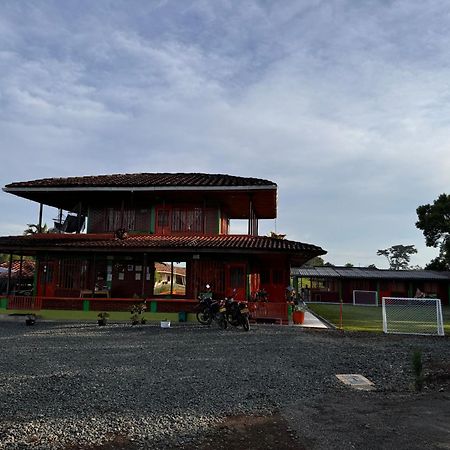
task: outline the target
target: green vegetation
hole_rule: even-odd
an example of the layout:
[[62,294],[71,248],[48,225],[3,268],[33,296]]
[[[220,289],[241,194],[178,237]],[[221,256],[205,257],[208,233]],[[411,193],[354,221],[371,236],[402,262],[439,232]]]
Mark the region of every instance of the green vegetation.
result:
[[385,249],[381,249],[377,251],[377,256],[385,256],[389,263],[391,270],[405,270],[409,269],[410,258],[412,254],[416,254],[417,250],[414,245],[394,245],[389,248]]
[[425,268],[432,270],[450,270],[450,195],[443,193],[433,203],[420,206],[416,210],[418,218],[416,225],[418,229],[422,230],[426,240],[426,246],[439,248],[439,256],[432,260]]
[[[382,332],[382,307],[356,306],[344,304],[343,307],[342,321],[343,329],[347,331],[375,331]],[[308,307],[317,314],[337,327],[339,327],[340,321],[340,305],[320,304],[309,304]],[[444,330],[446,335],[450,334],[450,306],[444,306],[443,310]]]

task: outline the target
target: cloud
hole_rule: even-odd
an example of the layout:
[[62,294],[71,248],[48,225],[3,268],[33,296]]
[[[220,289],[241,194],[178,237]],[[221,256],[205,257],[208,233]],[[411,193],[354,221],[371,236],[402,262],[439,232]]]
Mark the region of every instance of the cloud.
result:
[[[428,258],[420,233],[414,227],[416,206],[430,202],[448,187],[450,163],[448,155],[449,69],[446,60],[449,31],[446,2],[430,1],[423,3],[397,2],[311,1],[233,2],[185,1],[135,2],[134,6],[104,1],[96,2],[23,2],[4,2],[0,19],[0,39],[6,43],[0,53],[0,143],[4,162],[0,175],[3,185],[12,181],[52,176],[151,171],[189,171],[220,172],[271,179],[279,184],[279,216],[276,226],[291,238],[314,243],[328,248],[330,261],[340,263],[369,260],[377,249],[398,243],[421,246],[416,259],[423,265]],[[1,230],[6,234],[14,227],[5,223],[24,222],[20,206],[14,206]],[[0,207],[10,203],[3,194]],[[261,229],[276,227],[269,221]]]

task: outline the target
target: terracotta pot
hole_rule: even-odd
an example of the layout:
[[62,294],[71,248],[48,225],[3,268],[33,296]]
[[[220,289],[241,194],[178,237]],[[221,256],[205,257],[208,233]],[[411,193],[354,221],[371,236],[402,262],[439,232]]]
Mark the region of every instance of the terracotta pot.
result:
[[294,324],[303,324],[304,322],[304,315],[305,315],[304,311],[294,311],[292,316]]

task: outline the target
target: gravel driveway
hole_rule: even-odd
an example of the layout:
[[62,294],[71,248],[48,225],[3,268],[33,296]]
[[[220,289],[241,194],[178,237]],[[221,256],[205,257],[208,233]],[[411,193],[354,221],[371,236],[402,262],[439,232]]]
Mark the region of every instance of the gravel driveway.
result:
[[[162,329],[158,325],[133,326],[115,323],[102,328],[94,324],[40,322],[29,328],[22,323],[0,322],[0,449],[29,448],[41,449],[247,448],[246,439],[256,448],[328,449],[335,448],[450,448],[450,342],[448,338],[419,337],[309,330],[283,326],[253,326],[249,333],[234,328],[223,331],[215,327],[188,325]],[[428,378],[423,393],[412,392],[411,355],[415,349],[421,349]],[[377,389],[373,392],[354,391],[342,385],[335,377],[335,373],[361,373],[374,382]]]

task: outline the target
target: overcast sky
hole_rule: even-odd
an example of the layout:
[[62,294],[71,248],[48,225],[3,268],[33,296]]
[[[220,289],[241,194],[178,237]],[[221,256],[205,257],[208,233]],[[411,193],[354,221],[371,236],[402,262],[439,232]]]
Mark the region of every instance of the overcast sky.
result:
[[[261,235],[275,229],[289,239],[320,245],[329,252],[324,260],[339,264],[388,266],[384,258],[376,256],[377,250],[397,244],[415,244],[419,252],[410,263],[424,266],[438,251],[425,248],[423,235],[415,226],[417,206],[431,202],[448,189],[450,178],[450,3],[446,0],[377,0],[146,1],[30,1],[2,0],[0,4],[0,186],[13,182],[49,177],[165,171],[221,173],[270,179],[278,184],[278,219],[261,223]],[[0,192],[0,235],[21,234],[27,223],[37,223],[38,204]],[[55,213],[47,210],[47,223]]]

